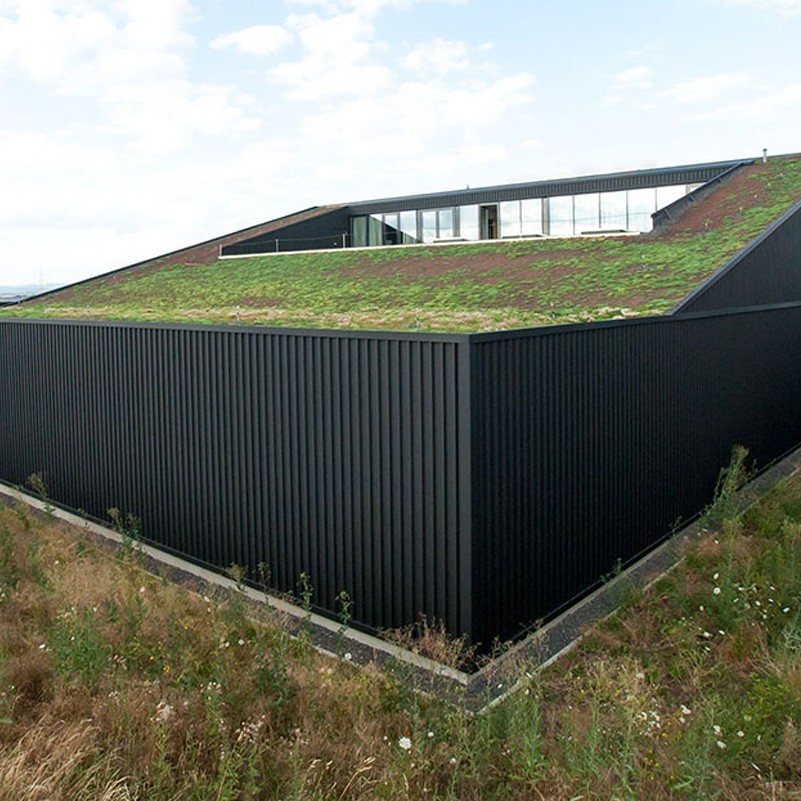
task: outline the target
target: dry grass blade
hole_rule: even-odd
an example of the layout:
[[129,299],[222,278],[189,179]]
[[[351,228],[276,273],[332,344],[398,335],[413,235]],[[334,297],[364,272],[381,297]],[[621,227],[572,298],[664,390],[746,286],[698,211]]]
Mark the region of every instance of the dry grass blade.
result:
[[94,801],[130,801],[131,795],[126,778],[119,775],[111,758],[100,753],[96,740],[96,729],[87,722],[42,721],[23,735],[16,743],[0,753],[0,801],[69,801],[80,798],[90,798]]

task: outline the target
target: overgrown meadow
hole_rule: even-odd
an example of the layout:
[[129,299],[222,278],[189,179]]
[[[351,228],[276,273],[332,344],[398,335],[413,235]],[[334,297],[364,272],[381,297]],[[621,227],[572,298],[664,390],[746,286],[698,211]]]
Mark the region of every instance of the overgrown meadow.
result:
[[252,618],[240,592],[210,599],[144,570],[138,549],[129,540],[114,554],[83,530],[7,502],[0,506],[0,800],[5,801],[129,801],[396,799],[604,799],[801,799],[801,476],[794,476],[740,518],[728,519],[687,546],[685,562],[646,591],[625,591],[620,613],[590,631],[578,647],[541,674],[523,662],[511,666],[506,680],[520,688],[479,716],[410,689],[400,668],[360,667],[316,653],[305,635],[290,639],[277,613]]

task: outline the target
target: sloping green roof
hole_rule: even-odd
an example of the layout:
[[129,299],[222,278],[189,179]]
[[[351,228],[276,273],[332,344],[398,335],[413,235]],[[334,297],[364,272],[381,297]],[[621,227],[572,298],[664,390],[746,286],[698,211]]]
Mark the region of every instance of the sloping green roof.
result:
[[665,313],[801,198],[801,158],[787,157],[747,166],[662,232],[635,236],[533,240],[278,254],[191,265],[145,265],[94,280],[1,313],[17,316],[252,324],[279,326],[402,330],[412,328],[436,331],[484,331]]

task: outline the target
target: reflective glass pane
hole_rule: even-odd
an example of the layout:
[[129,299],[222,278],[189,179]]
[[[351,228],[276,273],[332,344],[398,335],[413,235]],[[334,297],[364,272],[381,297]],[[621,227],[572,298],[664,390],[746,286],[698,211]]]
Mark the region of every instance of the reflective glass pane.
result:
[[430,210],[421,212],[422,241],[426,243],[430,243],[433,242],[437,235],[437,214],[435,210]]
[[529,199],[521,201],[521,235],[525,236],[540,235],[543,233],[542,226],[542,199]]
[[384,214],[384,233],[384,244],[389,245],[394,245],[399,243],[399,226],[398,213]]
[[479,208],[476,204],[469,206],[463,206],[459,207],[460,230],[460,236],[464,239],[471,241],[477,241],[479,238]]
[[636,231],[649,231],[652,227],[651,215],[655,210],[656,193],[654,188],[649,189],[628,190],[628,229]]
[[367,247],[367,216],[361,215],[363,216],[356,216],[351,218],[351,245],[354,247]]
[[417,242],[417,211],[404,211],[400,212],[400,229],[402,233],[402,240],[403,244],[409,244]]
[[516,237],[520,236],[520,201],[508,201],[499,203],[500,227],[500,235],[505,238]]
[[571,236],[574,234],[573,211],[573,196],[561,196],[548,198],[549,232],[551,236]]
[[601,193],[600,197],[601,217],[601,228],[609,230],[627,230],[627,206],[626,191],[613,192]]
[[576,195],[574,199],[574,209],[575,233],[579,234],[588,231],[596,231],[599,227],[599,193],[589,193],[585,194]]
[[656,208],[660,209],[674,202],[684,196],[686,193],[684,184],[679,186],[658,187],[656,191]]
[[368,219],[368,246],[380,246],[384,244],[382,215],[371,215]]
[[438,212],[438,238],[453,238],[454,234],[454,229],[453,225],[454,221],[454,216],[452,207],[447,209],[440,209]]

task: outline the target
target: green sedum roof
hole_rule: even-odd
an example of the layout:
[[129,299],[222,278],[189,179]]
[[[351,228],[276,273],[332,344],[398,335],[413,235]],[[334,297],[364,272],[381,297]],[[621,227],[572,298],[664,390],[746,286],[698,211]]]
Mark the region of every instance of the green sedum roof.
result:
[[161,266],[155,261],[88,282],[2,312],[8,316],[252,324],[275,326],[392,330],[416,329],[449,332],[474,332],[665,313],[801,198],[801,158],[777,158],[746,167],[662,232],[635,236],[531,240],[325,252],[292,253],[223,260],[210,264]]

